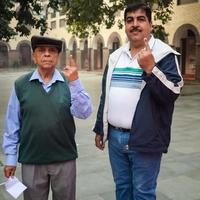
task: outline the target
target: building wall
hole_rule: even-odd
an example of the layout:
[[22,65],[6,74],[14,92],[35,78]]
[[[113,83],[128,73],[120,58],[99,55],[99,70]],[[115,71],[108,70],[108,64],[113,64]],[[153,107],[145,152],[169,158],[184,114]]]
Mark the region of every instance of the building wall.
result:
[[185,0],[174,0],[174,4],[173,9],[174,13],[172,16],[172,20],[165,26],[166,30],[169,34],[168,40],[170,45],[177,49],[181,53],[180,60],[181,71],[185,79],[200,80],[200,19],[200,0],[193,0],[189,1]]
[[[174,40],[174,36],[177,30],[181,27],[188,24],[194,26],[198,32],[199,34],[200,28],[200,1],[195,3],[190,3],[181,5],[177,5],[177,0],[174,0],[174,4],[173,9],[174,14],[172,16],[172,20],[165,26],[166,30],[169,34],[168,40],[169,38],[169,44],[173,44],[177,42],[175,41]],[[200,40],[198,37],[199,41],[200,41]]]
[[[64,20],[65,16],[57,12],[49,11],[47,18],[48,24],[50,28],[46,33],[47,36],[58,38],[63,40],[64,44],[63,50],[60,57],[61,57],[59,64],[60,68],[67,63],[67,59],[71,53],[78,63],[79,69],[84,70],[102,70],[107,62],[109,54],[116,48],[124,44],[127,40],[126,35],[123,28],[120,30],[116,25],[110,29],[102,28],[99,34],[84,39],[80,39],[67,32]],[[165,26],[167,33],[169,33],[168,39],[168,43],[179,51],[182,54],[179,58],[181,71],[185,78],[196,80],[200,77],[200,26],[200,2],[196,0],[189,1],[185,0],[174,0],[174,5],[173,9],[174,13],[172,16],[172,20]],[[26,45],[30,45],[30,40],[31,36],[27,37],[17,37],[11,40],[7,44],[0,42],[0,57],[5,57],[2,66],[0,61],[0,67],[5,67],[6,63],[12,67],[19,63],[20,66],[30,62],[21,62],[21,58],[26,57],[30,57],[31,51],[30,53]],[[39,35],[39,30],[32,29],[32,35]],[[117,17],[123,17],[123,12],[119,12]],[[8,52],[8,57],[3,55],[7,55],[5,51],[6,47]],[[23,51],[26,47],[27,51],[22,55],[21,55]],[[44,0],[43,3],[44,5],[48,2]]]

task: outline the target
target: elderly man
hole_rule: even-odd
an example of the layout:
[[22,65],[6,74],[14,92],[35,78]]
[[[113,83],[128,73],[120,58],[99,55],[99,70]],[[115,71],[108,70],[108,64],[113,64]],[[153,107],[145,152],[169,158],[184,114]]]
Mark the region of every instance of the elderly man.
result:
[[[22,164],[22,178],[23,182],[28,188],[24,193],[24,200],[48,200],[49,186],[51,185],[53,197],[54,200],[75,200],[76,164],[77,152],[75,140],[75,125],[73,116],[84,119],[88,117],[92,111],[91,101],[88,95],[84,90],[78,77],[77,67],[75,61],[70,56],[69,65],[65,67],[63,72],[59,72],[56,68],[62,47],[62,41],[57,39],[40,36],[32,36],[31,42],[33,53],[33,59],[37,66],[36,70],[22,76],[16,80],[9,101],[5,119],[6,123],[3,144],[3,149],[6,156],[6,161],[4,169],[5,177],[9,177],[15,174],[18,152],[18,162]],[[19,150],[17,153],[18,147],[19,143]]]

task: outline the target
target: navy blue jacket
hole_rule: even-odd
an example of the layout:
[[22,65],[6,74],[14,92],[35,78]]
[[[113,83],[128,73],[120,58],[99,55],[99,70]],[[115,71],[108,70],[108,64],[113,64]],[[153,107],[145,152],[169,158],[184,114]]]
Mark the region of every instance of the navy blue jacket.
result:
[[[157,59],[158,55],[153,51],[154,47],[151,48],[155,57],[156,63],[156,67],[153,68],[152,74],[147,76],[145,72],[143,73],[142,78],[144,83],[145,83],[141,93],[139,101],[137,105],[130,132],[129,149],[144,152],[161,152],[166,153],[170,142],[172,118],[174,107],[175,100],[176,100],[180,93],[180,90],[183,84],[182,78],[179,71],[175,51],[171,50],[159,60]],[[97,134],[102,134],[104,137],[105,142],[109,133],[109,125],[107,122],[106,112],[107,112],[107,98],[109,90],[108,81],[109,73],[112,73],[112,70],[109,71],[110,66],[115,64],[111,58],[116,58],[116,53],[115,53],[109,57],[109,62],[106,66],[103,76],[102,85],[102,92],[100,100],[100,103],[97,114],[97,119],[93,131]],[[162,45],[162,42],[157,40],[153,42],[156,47],[155,42],[158,42],[157,46]],[[117,50],[119,55],[120,50]],[[164,44],[164,49],[166,46]]]

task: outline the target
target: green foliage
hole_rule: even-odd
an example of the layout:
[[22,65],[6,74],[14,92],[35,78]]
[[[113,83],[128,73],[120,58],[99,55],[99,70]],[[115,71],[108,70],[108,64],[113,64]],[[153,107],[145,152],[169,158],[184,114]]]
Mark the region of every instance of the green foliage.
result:
[[173,6],[172,0],[114,0],[110,0],[108,5],[102,0],[95,0],[97,1],[89,0],[73,0],[67,4],[64,8],[66,12],[66,18],[67,30],[77,36],[81,38],[85,38],[90,35],[97,34],[100,30],[103,25],[108,29],[112,27],[116,23],[120,29],[123,28],[123,23],[124,25],[123,19],[117,19],[116,12],[123,11],[125,6],[136,1],[146,3],[153,8],[156,7],[156,9],[153,9],[154,19],[160,21],[162,25],[153,26],[157,28],[152,32],[161,39],[166,38],[167,35],[163,26],[161,26],[165,24],[171,19],[172,9],[172,4]]
[[[0,40],[5,40],[7,41],[13,37],[17,34],[21,36],[28,35],[31,33],[31,27],[39,29],[41,34],[44,34],[47,29],[48,29],[46,20],[47,14],[50,9],[57,11],[63,11],[66,15],[66,27],[68,31],[81,38],[85,38],[91,35],[97,34],[103,26],[109,29],[116,23],[120,29],[123,27],[123,19],[116,18],[116,13],[124,10],[124,8],[127,4],[132,3],[138,1],[147,3],[154,8],[156,3],[156,8],[154,11],[154,19],[159,21],[163,24],[155,27],[154,33],[158,32],[161,33],[166,34],[162,25],[163,25],[167,23],[171,19],[172,9],[172,0],[110,0],[106,2],[102,0],[49,0],[49,2],[44,8],[44,2],[37,0],[4,0],[0,2]],[[12,27],[10,23],[13,18],[17,21],[16,26]],[[165,35],[160,38],[165,38]]]
[[0,39],[4,38],[7,41],[13,36],[16,34],[13,28],[9,27],[10,22],[12,19],[14,15],[14,12],[9,8],[12,8],[14,5],[12,1],[6,0],[2,0],[4,1],[0,1],[0,28],[1,26],[0,31]]
[[[0,1],[0,27],[1,25],[0,34],[0,40],[4,40],[7,41],[12,38],[16,35],[19,34],[20,36],[24,36],[30,35],[31,31],[31,27],[37,28],[35,29],[41,28],[41,34],[42,34],[47,30],[47,26],[46,19],[42,18],[41,16],[42,6],[40,1],[32,0],[2,0],[4,1]],[[16,20],[16,22],[15,26],[12,26],[11,23],[12,20]]]
[[161,39],[163,41],[167,42],[166,39],[168,35],[165,31],[164,27],[161,25],[153,25],[153,29],[152,33],[154,36],[155,37]]

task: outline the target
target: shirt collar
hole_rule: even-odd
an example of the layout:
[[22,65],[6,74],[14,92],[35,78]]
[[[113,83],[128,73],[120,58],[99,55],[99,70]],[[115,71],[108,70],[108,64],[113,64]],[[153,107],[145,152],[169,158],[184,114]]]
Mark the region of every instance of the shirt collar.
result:
[[[52,83],[53,83],[57,81],[65,82],[64,81],[64,79],[60,73],[57,69],[55,69],[51,82]],[[39,82],[44,83],[44,82],[41,77],[38,71],[38,69],[36,69],[33,73],[29,81],[35,80],[39,80]]]

